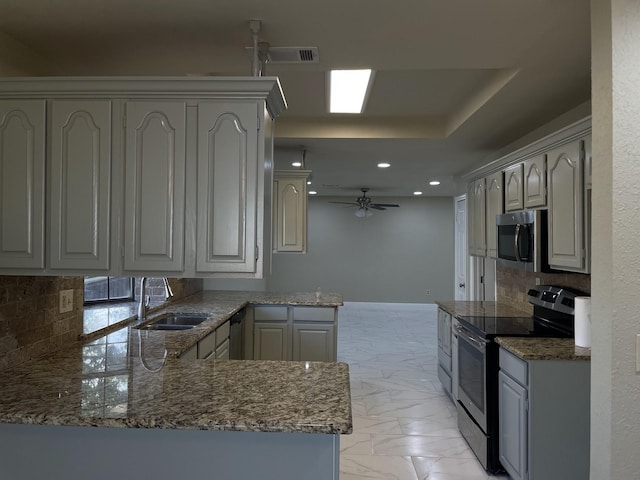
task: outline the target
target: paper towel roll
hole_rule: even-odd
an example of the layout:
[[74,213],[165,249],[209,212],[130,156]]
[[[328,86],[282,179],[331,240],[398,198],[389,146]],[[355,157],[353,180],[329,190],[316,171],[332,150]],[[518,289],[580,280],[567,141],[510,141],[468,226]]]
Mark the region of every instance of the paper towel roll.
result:
[[582,347],[591,347],[591,325],[590,302],[590,297],[575,297],[574,313],[575,323],[575,345]]

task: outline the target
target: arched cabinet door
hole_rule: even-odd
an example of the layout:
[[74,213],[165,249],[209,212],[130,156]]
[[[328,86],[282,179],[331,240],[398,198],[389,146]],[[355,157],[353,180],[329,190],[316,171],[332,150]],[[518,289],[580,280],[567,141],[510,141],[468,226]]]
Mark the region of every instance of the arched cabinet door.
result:
[[524,173],[523,183],[524,189],[524,207],[527,209],[546,206],[546,155],[539,155],[523,161]]
[[184,268],[184,251],[186,131],[186,103],[182,101],[131,101],[126,103],[125,146],[125,193],[124,270],[130,272],[156,271],[161,272],[182,272]]
[[52,100],[50,104],[49,139],[51,143],[49,177],[48,181],[50,198],[49,205],[49,268],[103,271],[108,271],[110,264],[109,254],[110,238],[111,100]]
[[258,106],[256,102],[221,102],[211,101],[198,103],[197,209],[196,271],[200,273],[256,273],[258,258],[257,244],[258,156]]
[[0,102],[0,268],[41,269],[45,268],[44,242],[45,220],[44,214],[45,176],[45,100],[5,100]]
[[586,259],[583,214],[583,163],[581,155],[581,141],[578,140],[561,146],[547,152],[547,180],[549,201],[548,220],[548,259],[550,267],[565,270],[581,272],[586,271]]
[[293,252],[306,253],[307,221],[307,181],[310,171],[276,171],[274,175],[273,241],[274,251],[279,252]]

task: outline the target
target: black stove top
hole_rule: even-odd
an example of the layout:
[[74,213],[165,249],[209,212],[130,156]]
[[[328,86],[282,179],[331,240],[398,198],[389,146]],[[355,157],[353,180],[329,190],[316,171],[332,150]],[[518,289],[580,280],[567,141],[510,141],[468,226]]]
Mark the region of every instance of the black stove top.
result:
[[533,315],[529,316],[507,317],[485,316],[456,316],[462,325],[484,338],[492,338],[496,336],[518,336],[570,338],[574,337],[574,299],[580,292],[565,288],[547,285],[537,285],[528,290],[528,302],[533,305]]
[[498,317],[476,316],[458,316],[457,319],[465,326],[479,335],[485,338],[491,338],[497,336],[522,336],[545,337],[562,337],[569,338],[573,336],[571,332],[550,323],[534,316],[524,317]]

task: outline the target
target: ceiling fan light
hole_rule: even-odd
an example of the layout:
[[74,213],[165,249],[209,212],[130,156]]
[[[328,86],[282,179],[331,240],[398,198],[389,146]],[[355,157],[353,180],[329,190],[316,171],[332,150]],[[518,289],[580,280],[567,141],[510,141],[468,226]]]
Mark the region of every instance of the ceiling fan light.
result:
[[[359,218],[364,218],[366,215],[367,217],[367,212],[364,208],[360,208],[355,211],[354,215]],[[370,213],[369,211],[369,215],[370,217]]]

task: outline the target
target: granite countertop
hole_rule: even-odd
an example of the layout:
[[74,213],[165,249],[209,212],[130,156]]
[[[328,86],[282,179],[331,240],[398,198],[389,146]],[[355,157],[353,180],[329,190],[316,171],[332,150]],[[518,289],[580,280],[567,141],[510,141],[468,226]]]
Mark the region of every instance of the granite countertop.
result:
[[523,317],[530,316],[532,313],[515,308],[511,306],[495,302],[483,301],[455,301],[436,301],[436,304],[441,308],[454,316],[476,316],[499,317]]
[[329,307],[337,307],[343,305],[342,295],[335,293],[323,293],[317,298],[315,293],[285,293],[222,291],[207,291],[184,298],[174,303],[162,305],[149,311],[145,322],[137,321],[137,313],[131,312],[132,317],[125,317],[125,321],[110,325],[97,332],[81,336],[81,340],[90,340],[120,329],[125,325],[135,327],[142,324],[152,322],[154,318],[168,312],[207,313],[211,318],[192,329],[179,331],[148,331],[147,342],[161,344],[167,351],[167,357],[177,357],[214,330],[235,313],[247,305],[279,305]]
[[206,292],[189,297],[151,314],[149,318],[166,311],[209,312],[212,318],[189,331],[140,331],[133,323],[83,345],[77,345],[0,373],[0,423],[50,424],[63,425],[275,432],[340,434],[352,432],[352,421],[348,365],[344,363],[211,360],[184,360],[176,357],[248,304],[293,305],[335,307],[343,304],[339,294],[323,294],[318,301],[313,293],[275,294],[259,292]]
[[530,337],[496,337],[497,343],[507,350],[520,358],[527,360],[585,360],[589,361],[591,358],[591,349],[587,347],[580,347],[575,345],[573,338],[552,338]]

